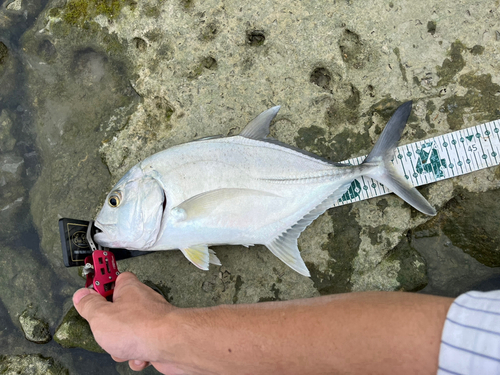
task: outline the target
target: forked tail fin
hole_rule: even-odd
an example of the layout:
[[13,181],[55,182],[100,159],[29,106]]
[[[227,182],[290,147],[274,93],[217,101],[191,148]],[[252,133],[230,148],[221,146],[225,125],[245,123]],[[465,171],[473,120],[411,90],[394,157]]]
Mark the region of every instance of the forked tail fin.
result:
[[397,146],[412,108],[412,102],[410,101],[401,105],[392,116],[388,122],[374,147],[363,163],[368,164],[378,165],[378,167],[371,170],[366,176],[370,177],[380,182],[413,207],[425,214],[433,216],[436,215],[436,211],[422,195],[401,175],[396,170],[391,161],[394,154],[394,150]]

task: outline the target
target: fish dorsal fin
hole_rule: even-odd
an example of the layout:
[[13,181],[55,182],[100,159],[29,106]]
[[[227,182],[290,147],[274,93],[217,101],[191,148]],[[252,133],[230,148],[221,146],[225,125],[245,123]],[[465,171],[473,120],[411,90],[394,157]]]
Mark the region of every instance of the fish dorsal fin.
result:
[[329,196],[317,206],[303,217],[295,224],[276,238],[266,245],[272,253],[295,271],[305,276],[310,277],[310,274],[300,254],[297,244],[297,239],[307,226],[309,225],[335,203],[344,194],[351,184],[352,181],[341,185]]
[[269,132],[269,127],[271,122],[277,114],[281,106],[275,106],[263,112],[246,125],[239,135],[248,138],[252,139],[261,140],[268,136]]
[[258,190],[237,188],[223,188],[209,191],[193,196],[172,209],[172,213],[178,218],[178,221],[192,219],[209,214],[214,211],[217,207],[231,199],[235,198],[253,196],[275,196],[277,195],[267,192]]

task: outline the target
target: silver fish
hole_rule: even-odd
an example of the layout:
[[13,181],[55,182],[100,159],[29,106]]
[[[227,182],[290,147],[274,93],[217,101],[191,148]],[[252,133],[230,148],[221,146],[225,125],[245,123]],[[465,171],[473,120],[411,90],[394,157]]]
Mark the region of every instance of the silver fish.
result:
[[209,246],[226,244],[249,246],[262,243],[276,256],[301,275],[310,276],[297,246],[297,238],[306,227],[335,203],[346,191],[354,179],[364,176],[378,180],[415,208],[428,215],[435,215],[436,211],[417,190],[395,171],[391,160],[411,110],[411,101],[399,107],[389,121],[373,149],[361,165],[355,166],[336,163],[268,138],[270,123],[279,110],[279,106],[266,110],[249,123],[238,136],[226,137],[211,137],[175,146],[147,158],[130,169],[112,189],[95,221],[96,226],[102,231],[94,237],[102,246],[140,250],[167,250],[180,249],[189,261],[201,269],[208,270],[209,263],[220,265],[219,260]]

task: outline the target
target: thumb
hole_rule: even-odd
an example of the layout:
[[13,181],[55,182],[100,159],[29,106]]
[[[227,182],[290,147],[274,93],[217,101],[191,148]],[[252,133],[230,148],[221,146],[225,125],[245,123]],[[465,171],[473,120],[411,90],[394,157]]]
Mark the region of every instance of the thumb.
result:
[[73,303],[76,309],[81,316],[88,321],[90,320],[95,313],[99,307],[108,305],[110,303],[103,297],[93,289],[83,288],[76,291],[73,296]]

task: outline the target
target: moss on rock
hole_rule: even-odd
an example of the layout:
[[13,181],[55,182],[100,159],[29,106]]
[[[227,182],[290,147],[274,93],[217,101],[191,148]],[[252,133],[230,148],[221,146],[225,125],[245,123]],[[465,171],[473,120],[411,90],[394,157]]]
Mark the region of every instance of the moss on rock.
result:
[[473,116],[475,122],[479,123],[497,120],[500,116],[500,97],[497,92],[500,92],[500,85],[493,82],[491,74],[476,75],[473,73],[468,73],[461,76],[459,80],[459,84],[468,90],[464,96],[456,95],[451,96],[445,99],[441,109],[447,116],[447,120],[450,128],[454,130],[461,129],[464,124],[464,115]]
[[17,375],[21,374],[26,375],[69,375],[69,371],[53,359],[44,357],[40,355],[30,354],[32,355],[19,355],[15,356],[3,355],[0,356],[0,374],[5,375]]
[[352,263],[357,254],[357,251],[361,242],[360,236],[361,228],[356,220],[355,215],[351,212],[352,206],[342,206],[328,211],[333,224],[333,232],[329,234],[328,240],[323,246],[323,250],[327,251],[330,257],[327,271],[320,271],[313,263],[306,263],[309,270],[316,289],[323,295],[338,293],[342,293],[351,291],[351,276],[353,272],[353,267]]
[[51,339],[51,336],[49,332],[49,325],[44,321],[36,316],[36,310],[29,306],[21,315],[19,318],[20,323],[27,340],[40,344],[48,343]]
[[399,261],[400,268],[397,276],[397,280],[400,285],[398,290],[405,291],[417,291],[423,289],[428,283],[426,261],[411,245],[407,236],[404,236],[398,245],[389,252],[386,259],[390,261]]
[[440,77],[437,86],[445,86],[451,82],[456,75],[458,73],[464,68],[466,64],[464,59],[462,53],[466,48],[460,41],[456,41],[451,44],[450,50],[448,51],[449,57],[444,60],[441,66],[436,67],[438,77]]
[[54,339],[57,343],[66,348],[73,348],[78,347],[92,352],[105,353],[105,352],[97,343],[94,338],[88,322],[80,316],[74,307],[72,307],[65,316],[62,322],[56,330],[54,337]]
[[62,19],[69,24],[73,25],[82,26],[88,21],[98,15],[105,15],[107,18],[112,19],[116,18],[119,14],[123,6],[128,5],[133,7],[133,1],[111,0],[74,0],[68,2],[62,13]]

